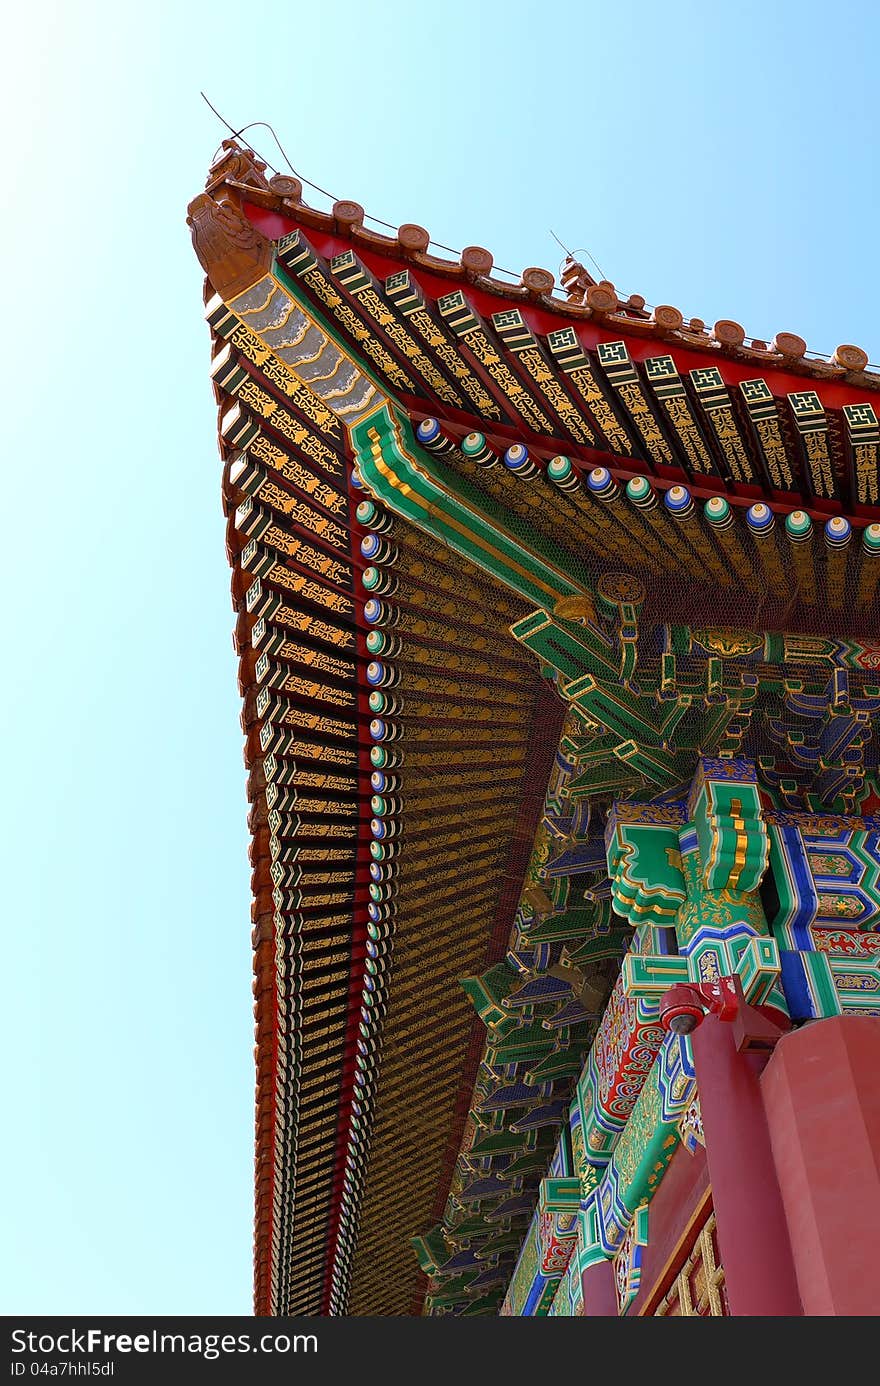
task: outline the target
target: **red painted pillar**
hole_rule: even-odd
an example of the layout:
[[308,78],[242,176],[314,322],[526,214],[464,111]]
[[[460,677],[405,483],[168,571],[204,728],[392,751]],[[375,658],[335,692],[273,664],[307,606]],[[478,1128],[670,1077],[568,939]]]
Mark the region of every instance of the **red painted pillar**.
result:
[[611,1261],[603,1259],[586,1268],[581,1274],[584,1305],[584,1315],[588,1317],[601,1316],[617,1317],[619,1313],[613,1265]]
[[719,1246],[732,1316],[801,1316],[802,1310],[780,1189],[775,1176],[770,1139],[761,1093],[758,1070],[767,1057],[737,1051],[733,1025],[709,1014],[691,1036]]
[[880,1239],[880,1018],[849,1015],[815,1021],[782,1038],[761,1079],[771,1141],[784,1206],[788,1219],[795,1267],[805,1314],[812,1316],[876,1316],[879,1309],[876,1282],[877,1249]]

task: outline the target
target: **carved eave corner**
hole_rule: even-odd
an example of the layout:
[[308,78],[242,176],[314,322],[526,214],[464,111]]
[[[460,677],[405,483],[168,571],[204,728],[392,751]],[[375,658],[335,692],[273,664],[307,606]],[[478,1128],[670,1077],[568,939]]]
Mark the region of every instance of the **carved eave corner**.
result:
[[196,255],[214,290],[227,303],[249,288],[266,274],[272,265],[273,244],[255,228],[242,211],[242,193],[230,181],[253,183],[254,189],[267,187],[262,175],[263,165],[253,163],[237,151],[230,151],[215,163],[208,182],[208,191],[199,195],[189,204],[187,218]]

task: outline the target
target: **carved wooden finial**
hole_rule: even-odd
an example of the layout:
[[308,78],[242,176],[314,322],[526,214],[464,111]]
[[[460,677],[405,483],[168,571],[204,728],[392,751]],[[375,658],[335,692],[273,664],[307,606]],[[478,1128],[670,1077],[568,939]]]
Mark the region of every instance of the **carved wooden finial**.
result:
[[247,219],[231,200],[217,201],[206,194],[200,194],[188,206],[187,223],[191,229],[195,252],[215,291],[227,302],[242,293],[266,274],[271,264],[273,245]]
[[583,304],[585,292],[596,282],[583,265],[569,256],[563,264],[560,274],[561,286],[570,300]]
[[246,183],[256,187],[268,188],[265,176],[267,165],[258,158],[254,151],[240,146],[235,140],[227,139],[222,142],[221,149],[211,166],[206,183],[206,190],[209,191],[228,181]]

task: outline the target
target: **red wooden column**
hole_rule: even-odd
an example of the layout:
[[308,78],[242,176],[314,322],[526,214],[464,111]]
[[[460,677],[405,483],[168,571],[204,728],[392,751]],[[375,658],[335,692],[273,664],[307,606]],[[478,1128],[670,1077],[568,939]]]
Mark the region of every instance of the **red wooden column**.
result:
[[781,1194],[775,1175],[769,1132],[760,1089],[759,1070],[766,1062],[766,1055],[737,1051],[735,1026],[709,1013],[691,1036],[718,1239],[732,1316],[801,1316],[802,1310]]
[[619,1312],[613,1265],[611,1261],[603,1259],[586,1268],[581,1274],[585,1316],[618,1316]]
[[774,1160],[789,1227],[794,1261],[805,1314],[812,1316],[877,1316],[876,1264],[880,1225],[880,1018],[847,1015],[815,1021],[782,1038],[761,1079]]

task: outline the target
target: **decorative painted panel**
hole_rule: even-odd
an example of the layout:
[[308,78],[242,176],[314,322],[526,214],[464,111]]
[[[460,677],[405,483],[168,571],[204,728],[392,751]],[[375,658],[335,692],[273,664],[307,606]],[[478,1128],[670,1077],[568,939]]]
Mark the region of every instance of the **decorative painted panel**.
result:
[[714,1213],[710,1211],[706,1220],[697,1234],[671,1287],[654,1312],[654,1316],[685,1316],[724,1317],[730,1314],[725,1285],[725,1277],[718,1246]]

